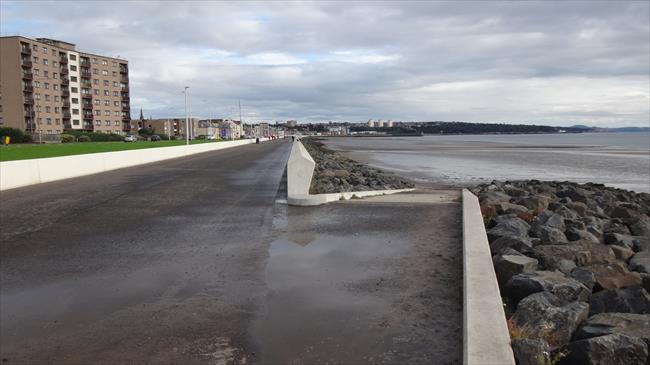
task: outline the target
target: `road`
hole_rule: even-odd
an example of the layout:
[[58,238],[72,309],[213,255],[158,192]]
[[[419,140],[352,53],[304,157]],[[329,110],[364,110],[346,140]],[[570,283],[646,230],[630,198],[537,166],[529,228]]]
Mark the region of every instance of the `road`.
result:
[[212,152],[90,176],[7,191],[0,194],[0,353],[3,363],[81,363],[101,362],[226,364],[231,363],[355,363],[364,362],[401,363],[459,362],[460,356],[461,287],[459,231],[454,229],[461,219],[458,203],[445,196],[432,205],[400,202],[363,201],[312,208],[288,207],[282,203],[281,179],[291,143],[273,142]]

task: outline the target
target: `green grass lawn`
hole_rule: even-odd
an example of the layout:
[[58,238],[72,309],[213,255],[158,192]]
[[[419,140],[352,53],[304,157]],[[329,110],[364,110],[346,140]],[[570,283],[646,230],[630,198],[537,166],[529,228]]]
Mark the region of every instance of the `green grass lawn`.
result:
[[[145,141],[133,142],[99,142],[48,144],[13,144],[6,146],[0,146],[0,161],[22,160],[29,159],[54,157],[93,153],[119,151],[185,145],[185,140],[164,140],[156,142]],[[209,143],[215,143],[220,141],[202,140],[193,140],[190,144]]]

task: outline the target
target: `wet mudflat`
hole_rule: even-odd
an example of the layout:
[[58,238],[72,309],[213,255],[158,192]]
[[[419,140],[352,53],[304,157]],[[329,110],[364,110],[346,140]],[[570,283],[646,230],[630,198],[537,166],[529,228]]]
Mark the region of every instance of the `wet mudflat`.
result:
[[267,293],[265,305],[252,325],[253,342],[260,348],[260,363],[311,364],[315,363],[344,364],[377,363],[393,364],[436,363],[456,363],[461,361],[462,287],[460,232],[460,207],[453,200],[453,193],[443,194],[436,204],[426,203],[426,193],[401,197],[381,198],[338,203],[316,208],[278,206],[274,215],[274,240],[270,243],[266,274]]

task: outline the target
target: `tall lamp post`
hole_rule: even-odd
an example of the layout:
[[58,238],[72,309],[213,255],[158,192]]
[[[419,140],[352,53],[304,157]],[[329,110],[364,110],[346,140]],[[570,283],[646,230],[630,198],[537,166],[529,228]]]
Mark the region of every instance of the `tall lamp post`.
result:
[[183,91],[185,95],[185,111],[186,131],[186,145],[189,145],[189,124],[188,105],[188,91],[189,87],[185,86]]

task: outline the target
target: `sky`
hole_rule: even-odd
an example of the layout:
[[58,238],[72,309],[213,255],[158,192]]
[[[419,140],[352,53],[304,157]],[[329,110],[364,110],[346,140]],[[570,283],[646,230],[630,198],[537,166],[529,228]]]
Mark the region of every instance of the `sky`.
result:
[[311,2],[111,1],[35,2],[0,1],[0,32],[4,35],[53,38],[75,43],[79,50],[129,59],[132,115],[136,118],[141,107],[146,117],[158,118],[184,116],[184,86],[189,86],[192,115],[207,118],[239,118],[238,103],[240,99],[245,122],[297,119],[302,122],[337,121],[364,122],[371,118],[410,121],[449,121],[494,122],[567,126],[578,124],[605,127],[650,126],[650,1],[510,2],[469,1],[465,2],[345,2],[341,1]]

